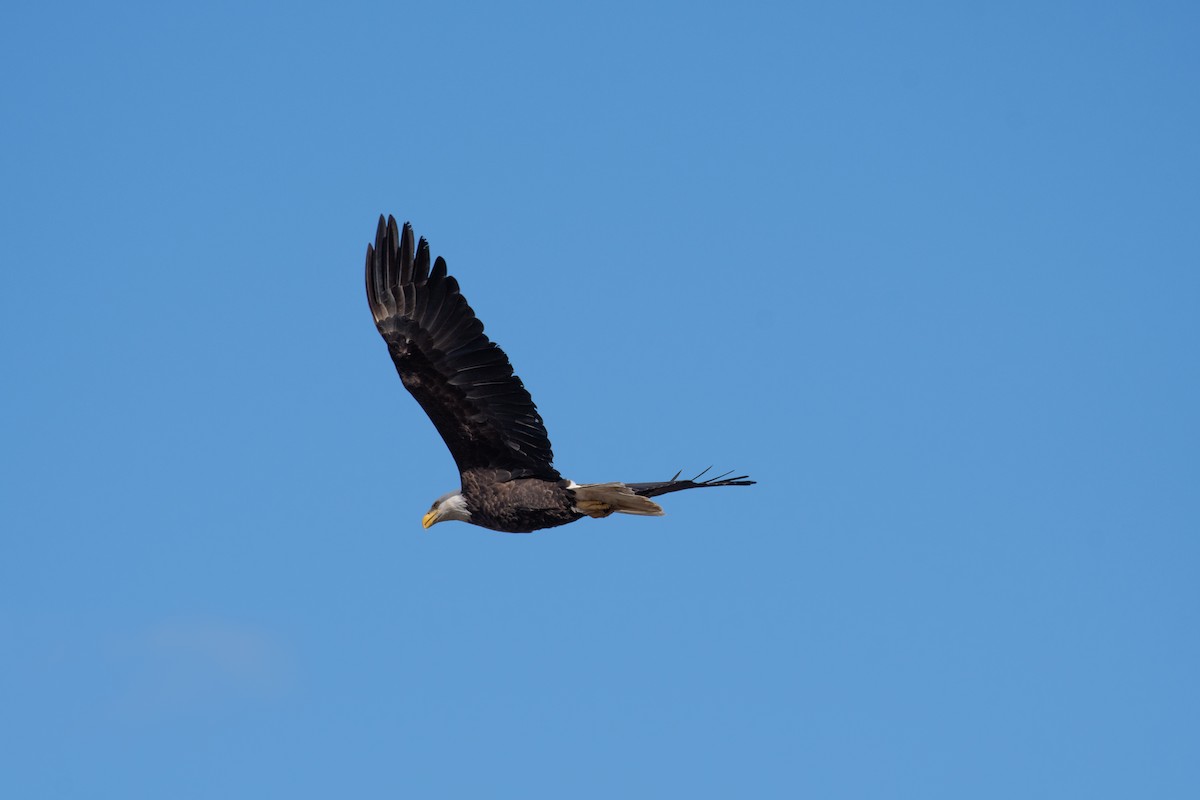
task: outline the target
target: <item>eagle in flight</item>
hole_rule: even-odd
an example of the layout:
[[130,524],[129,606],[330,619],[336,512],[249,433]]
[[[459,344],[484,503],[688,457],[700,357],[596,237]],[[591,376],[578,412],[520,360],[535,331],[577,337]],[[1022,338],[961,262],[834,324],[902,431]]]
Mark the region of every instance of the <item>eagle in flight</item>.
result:
[[531,397],[503,351],[489,339],[441,257],[431,262],[429,246],[423,237],[416,245],[410,223],[398,229],[395,219],[380,217],[374,245],[367,244],[365,279],[367,297],[377,329],[385,341],[402,383],[426,412],[446,444],[460,471],[461,487],[438,498],[422,519],[425,529],[441,521],[460,520],[501,532],[523,533],[570,523],[587,516],[599,518],[615,513],[660,517],[664,511],[651,497],[692,488],[752,485],[747,476],[681,479],[660,482],[579,484],[563,478],[553,466],[553,456],[547,431]]

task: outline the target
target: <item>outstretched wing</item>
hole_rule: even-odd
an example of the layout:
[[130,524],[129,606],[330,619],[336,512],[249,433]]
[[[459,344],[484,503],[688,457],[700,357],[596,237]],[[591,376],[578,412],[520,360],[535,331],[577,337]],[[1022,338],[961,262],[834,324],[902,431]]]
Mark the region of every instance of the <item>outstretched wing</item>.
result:
[[402,382],[427,413],[449,449],[461,473],[471,469],[498,468],[511,472],[514,477],[527,476],[558,480],[547,431],[533,401],[502,350],[485,336],[483,327],[459,290],[457,280],[447,275],[446,262],[439,256],[430,268],[430,247],[423,237],[414,249],[412,228],[407,222],[399,232],[394,217],[380,218],[374,246],[368,245],[366,260],[366,293],[377,327],[386,342]]
[[692,479],[679,480],[679,472],[670,481],[645,483],[630,483],[624,484],[636,494],[647,498],[678,491],[695,488],[702,488],[724,486],[741,486],[754,485],[756,481],[748,480],[746,475],[730,478],[726,477],[732,473],[727,472],[719,476],[705,480],[700,480],[703,475],[712,467],[706,469]]

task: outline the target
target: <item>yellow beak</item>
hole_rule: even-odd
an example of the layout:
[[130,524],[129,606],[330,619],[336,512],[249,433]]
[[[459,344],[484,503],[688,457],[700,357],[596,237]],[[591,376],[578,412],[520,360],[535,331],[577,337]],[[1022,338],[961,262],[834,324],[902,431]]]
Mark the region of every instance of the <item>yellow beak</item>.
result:
[[436,510],[431,510],[425,514],[422,520],[423,528],[427,529],[429,528],[438,521],[438,515]]

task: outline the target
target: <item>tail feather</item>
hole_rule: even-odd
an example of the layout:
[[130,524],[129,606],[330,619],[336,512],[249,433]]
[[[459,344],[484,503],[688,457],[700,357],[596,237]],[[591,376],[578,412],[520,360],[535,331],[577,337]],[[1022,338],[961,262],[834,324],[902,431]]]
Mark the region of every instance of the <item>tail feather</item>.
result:
[[757,482],[748,479],[746,475],[729,478],[730,472],[705,480],[699,480],[711,467],[706,469],[691,479],[679,480],[680,471],[670,481],[645,483],[630,483],[624,485],[641,497],[647,498],[678,491],[695,488],[704,488],[722,486],[744,486],[753,485]]
[[661,516],[665,513],[660,506],[647,498],[638,494],[627,485],[617,482],[610,483],[578,485],[570,487],[575,492],[575,507],[579,512],[595,518],[607,517],[613,513],[622,513],[647,516]]

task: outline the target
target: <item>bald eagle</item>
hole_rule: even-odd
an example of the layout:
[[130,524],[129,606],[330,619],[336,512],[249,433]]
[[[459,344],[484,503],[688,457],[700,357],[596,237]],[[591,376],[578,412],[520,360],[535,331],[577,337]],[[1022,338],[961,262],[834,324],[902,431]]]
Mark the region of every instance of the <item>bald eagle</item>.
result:
[[533,401],[502,350],[488,339],[441,256],[431,263],[429,246],[423,237],[414,247],[414,234],[408,222],[399,231],[395,219],[380,217],[374,245],[367,244],[365,279],[367,296],[377,329],[385,341],[402,382],[429,416],[454,458],[461,476],[461,487],[438,498],[422,519],[425,528],[446,520],[460,520],[501,532],[523,533],[570,523],[587,516],[601,518],[616,512],[657,517],[665,512],[649,498],[691,488],[752,485],[746,476],[701,479],[706,471],[690,480],[675,477],[664,482],[580,484],[564,479],[552,465],[553,457],[547,431]]

